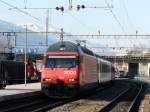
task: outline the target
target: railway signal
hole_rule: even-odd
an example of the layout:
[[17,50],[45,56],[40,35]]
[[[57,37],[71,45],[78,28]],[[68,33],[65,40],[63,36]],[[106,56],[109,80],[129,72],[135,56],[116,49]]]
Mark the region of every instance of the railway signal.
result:
[[81,10],[80,9],[80,8],[84,9],[85,7],[85,5],[77,5],[77,11]]
[[109,10],[114,7],[112,6],[89,6],[81,5],[77,5],[77,11],[79,11],[81,9],[89,8],[93,8],[97,9],[98,8],[102,9]]
[[60,6],[62,7],[56,7],[56,10],[62,10],[60,11],[64,12],[64,7]]

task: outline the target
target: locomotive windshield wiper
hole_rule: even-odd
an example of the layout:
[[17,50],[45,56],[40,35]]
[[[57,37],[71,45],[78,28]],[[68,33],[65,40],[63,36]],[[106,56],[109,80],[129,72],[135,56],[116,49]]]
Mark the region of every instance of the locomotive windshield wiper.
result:
[[75,66],[71,65],[67,67],[69,68],[67,69],[70,69]]
[[55,67],[53,66],[49,67],[53,70]]

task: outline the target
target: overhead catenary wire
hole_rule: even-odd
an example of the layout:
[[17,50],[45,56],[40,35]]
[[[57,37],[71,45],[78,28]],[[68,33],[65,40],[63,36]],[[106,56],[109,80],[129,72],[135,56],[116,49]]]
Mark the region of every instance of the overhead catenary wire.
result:
[[40,19],[33,16],[29,13],[18,8],[2,0],[0,0],[0,2],[12,8],[13,8],[22,13],[29,16],[34,19],[38,21],[42,21]]
[[[104,38],[111,39],[150,39],[150,34],[137,34],[139,35],[133,34],[100,34],[102,35],[96,34],[69,34],[65,33],[64,36],[77,37],[85,38],[90,39],[106,39]],[[13,30],[13,32],[9,31],[7,32],[0,32],[0,36],[1,35],[9,33],[11,33],[14,34],[12,33],[18,34],[16,33],[20,34],[23,34],[27,32],[23,31],[18,31],[14,32]],[[43,31],[28,31],[28,34],[44,34],[47,32]],[[52,32],[48,32],[46,33],[53,34],[60,34],[60,31],[52,31],[54,32],[50,31]]]
[[85,28],[89,30],[93,28],[90,27],[86,24],[71,14],[69,13],[67,13],[67,14],[80,24]]
[[125,0],[123,0],[122,4],[123,2],[123,6],[125,10],[126,15],[132,28],[136,30],[135,27],[134,23],[132,21],[127,9],[126,5]]
[[[123,2],[123,6],[125,10],[126,15],[132,28],[135,29],[135,27],[133,23],[130,18],[126,5],[124,0],[123,0],[122,4]],[[133,43],[130,39],[130,43],[133,44],[134,47],[134,41]]]
[[[135,26],[132,21],[129,15],[126,5],[125,0],[123,0],[123,3],[122,1],[126,14],[126,15],[130,23],[132,28],[137,32],[135,33],[138,33],[137,28],[136,30]],[[142,45],[140,41],[139,42],[139,46],[140,44],[142,49]]]
[[[82,21],[78,19],[78,18],[73,15],[68,12],[70,11],[66,11],[63,13],[66,13],[71,17],[85,28],[89,30],[94,29],[90,26],[89,26]],[[112,8],[114,7],[108,6],[87,6],[81,5],[85,7],[83,8],[95,8],[106,9],[107,10]],[[71,0],[71,4],[72,2],[72,0]]]
[[[25,11],[11,4],[8,4],[10,3],[3,1],[5,0],[0,0],[0,2],[10,7],[10,9],[15,9],[21,13],[25,14],[26,15],[39,22],[43,23],[41,19],[40,19]],[[56,29],[59,30],[60,30],[60,29],[56,27],[51,24],[49,24],[50,26],[56,30]],[[24,8],[24,9],[28,9],[26,8],[28,7]]]
[[[125,33],[126,34],[125,30],[124,29],[124,28],[115,14],[111,8],[110,11],[112,14],[114,18],[122,30],[124,34]],[[107,0],[105,0],[105,2],[107,5],[108,6],[109,6],[109,2],[108,4]],[[131,44],[133,44],[134,47],[134,43],[130,40],[129,40]],[[117,44],[117,39],[116,42]]]
[[117,17],[111,8],[109,8],[110,6],[108,2],[106,1],[108,0],[105,0],[106,5],[108,6],[109,10],[111,13],[113,17],[116,21],[121,29],[124,34],[125,32],[125,31],[122,25]]

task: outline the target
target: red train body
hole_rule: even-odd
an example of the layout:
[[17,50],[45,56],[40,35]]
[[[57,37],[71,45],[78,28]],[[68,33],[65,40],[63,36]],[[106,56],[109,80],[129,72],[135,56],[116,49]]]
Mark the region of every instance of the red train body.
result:
[[[98,84],[99,84],[110,81],[114,79],[114,71],[113,67],[110,62],[108,62],[98,58],[93,52],[79,45],[69,42],[63,42],[63,44],[59,42],[49,47],[49,49],[44,54],[44,64],[42,69],[41,82],[42,91],[49,96],[54,97],[69,97],[77,95],[79,92],[83,92],[98,86]],[[102,70],[102,69],[106,69],[107,70]]]

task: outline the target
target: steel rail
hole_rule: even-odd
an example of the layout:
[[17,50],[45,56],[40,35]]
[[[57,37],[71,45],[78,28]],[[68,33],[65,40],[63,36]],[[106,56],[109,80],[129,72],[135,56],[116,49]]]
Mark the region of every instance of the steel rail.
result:
[[22,108],[23,108],[33,105],[41,103],[43,100],[39,101],[40,100],[36,101],[35,101],[31,103],[21,105],[14,107],[12,107],[7,109],[1,110],[4,112],[9,112],[21,109]]
[[13,98],[13,94],[12,97],[12,99],[8,99],[0,101],[0,105],[1,109],[0,107],[0,112],[3,111],[1,112],[6,112],[10,111],[17,110],[24,107],[24,106],[28,106],[32,104],[33,105],[34,103],[34,105],[39,103],[45,100],[46,99],[48,98],[44,96],[45,95],[40,92],[34,92],[36,93],[32,92],[34,93],[28,95],[28,94],[27,92],[25,97],[25,94],[21,94],[17,97]]
[[89,94],[84,94],[80,96],[80,95],[71,99],[67,99],[63,100],[55,101],[52,99],[53,100],[47,99],[37,99],[37,102],[36,100],[31,102],[31,103],[26,102],[24,105],[24,103],[19,105],[19,103],[16,105],[12,106],[9,108],[5,108],[1,111],[5,112],[9,112],[16,111],[16,112],[21,111],[28,111],[37,112],[46,111],[50,109],[54,108],[58,106],[60,106],[67,103],[78,100],[84,97],[88,97],[90,95],[95,94],[95,92],[102,91],[110,87],[110,85],[106,86],[108,87],[102,88],[97,88],[96,91],[88,93]]
[[110,85],[105,86],[107,87],[97,88],[94,92],[92,91],[87,94],[86,93],[81,95],[80,97],[80,95],[76,97],[74,97],[71,99],[70,99],[63,101],[58,102],[44,106],[40,108],[36,109],[33,111],[31,112],[36,112],[47,111],[49,109],[56,108],[54,107],[60,106],[64,104],[65,104],[75,101],[80,100],[80,99],[88,97],[90,95],[92,95],[98,92],[103,91],[106,89],[110,88],[112,86]]
[[133,100],[130,106],[131,107],[129,107],[127,112],[133,112],[133,109],[137,100],[139,97],[143,89],[143,84],[140,85],[140,91],[139,89],[138,93]]
[[109,102],[111,103],[109,103],[101,109],[100,108],[99,112],[107,112],[112,109],[114,105],[116,105],[118,101],[122,98],[122,96],[126,94],[131,88],[129,88],[125,90],[111,101]]
[[70,102],[69,100],[67,101],[62,101],[51,104],[47,105],[44,106],[34,110],[31,112],[40,112],[45,111],[49,109],[51,109],[64,104]]

